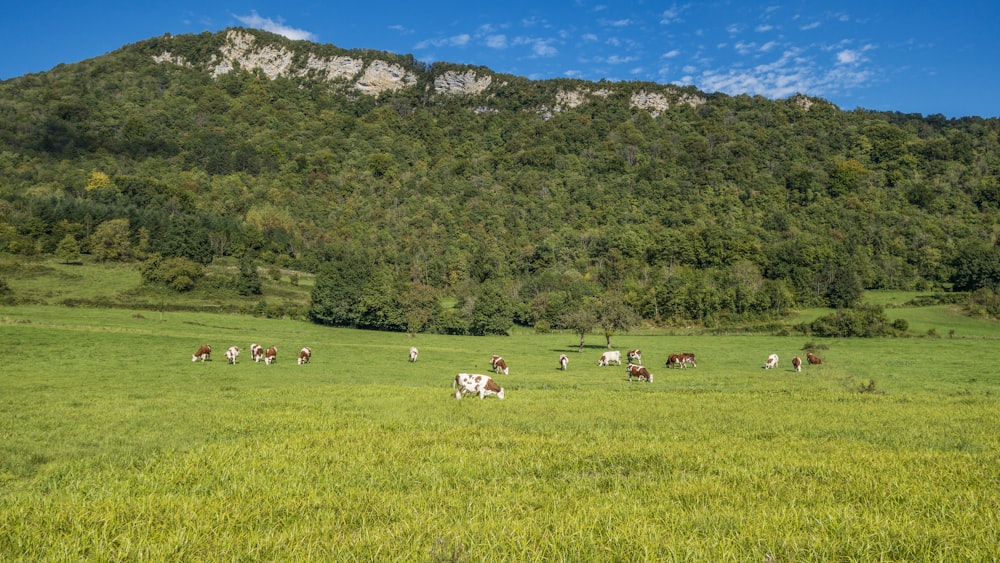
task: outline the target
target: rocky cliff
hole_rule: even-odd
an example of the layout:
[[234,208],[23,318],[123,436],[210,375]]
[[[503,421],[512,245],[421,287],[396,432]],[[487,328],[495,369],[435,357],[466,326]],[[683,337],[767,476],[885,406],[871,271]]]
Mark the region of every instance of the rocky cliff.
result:
[[[279,43],[270,43],[258,38],[258,34],[242,29],[230,29],[225,32],[222,46],[204,69],[216,77],[232,72],[236,69],[258,70],[272,80],[279,77],[309,79],[337,85],[368,96],[418,87],[418,74],[396,62],[389,61],[378,57],[366,60],[359,56],[321,56],[310,52],[305,58]],[[494,89],[505,84],[497,75],[482,69],[470,69],[464,71],[446,70],[431,78],[434,95],[451,96],[491,96]],[[645,84],[635,90],[630,97],[631,107],[648,111],[654,116],[666,111],[673,105],[684,104],[696,107],[705,103],[705,98],[673,86]],[[534,109],[545,117],[609,96],[609,89],[582,85],[574,89],[560,89],[550,103]],[[152,57],[158,63],[195,67],[192,63],[167,50]],[[476,111],[490,111],[480,105]]]

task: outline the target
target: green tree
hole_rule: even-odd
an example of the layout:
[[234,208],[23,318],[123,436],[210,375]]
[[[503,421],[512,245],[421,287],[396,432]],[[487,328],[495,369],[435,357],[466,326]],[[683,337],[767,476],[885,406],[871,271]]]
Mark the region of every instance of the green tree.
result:
[[474,335],[506,335],[513,323],[514,309],[504,288],[500,283],[490,280],[481,284],[473,305],[470,323],[470,332]]
[[121,218],[109,220],[99,224],[90,238],[91,253],[100,261],[125,261],[131,257],[131,243],[129,237],[130,223],[128,219]]
[[598,323],[602,329],[606,340],[606,345],[609,350],[612,346],[611,337],[618,333],[627,332],[637,321],[638,317],[632,308],[625,303],[621,294],[615,293],[608,293],[602,298],[598,314]]
[[359,306],[371,266],[371,261],[364,252],[347,252],[323,265],[315,279],[315,284],[311,294],[311,303],[308,315],[311,321],[321,324],[336,326],[357,326],[359,322]]
[[67,264],[76,264],[80,263],[81,255],[81,250],[80,245],[76,238],[71,234],[67,234],[59,243],[56,249],[56,255],[60,262]]
[[580,302],[579,306],[565,313],[560,320],[560,325],[572,331],[580,336],[578,352],[582,352],[585,342],[585,338],[586,334],[592,331],[599,323],[599,318],[597,312],[599,306],[599,302],[597,298],[588,296],[583,298]]
[[365,283],[358,302],[358,326],[363,328],[399,332],[405,331],[407,327],[405,308],[400,299],[400,293],[393,278],[391,270],[386,265],[381,265],[374,268]]
[[263,284],[255,262],[247,252],[241,259],[239,273],[236,280],[236,290],[240,295],[245,296],[261,295],[263,292]]

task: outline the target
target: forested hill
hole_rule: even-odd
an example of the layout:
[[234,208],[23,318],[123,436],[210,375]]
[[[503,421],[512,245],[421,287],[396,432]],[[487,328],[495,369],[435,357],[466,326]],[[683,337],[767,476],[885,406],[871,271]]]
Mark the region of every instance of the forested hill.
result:
[[695,89],[636,82],[533,81],[472,66],[418,63],[411,56],[294,41],[256,30],[232,29],[220,33],[153,38],[94,59],[0,82],[0,251],[28,255],[79,250],[105,260],[156,261],[182,257],[203,265],[223,256],[317,272],[312,319],[322,322],[389,329],[500,332],[505,322],[557,327],[578,324],[589,302],[621,307],[620,316],[663,324],[769,318],[806,304],[851,305],[862,288],[996,288],[1000,281],[999,120],[843,110],[824,100],[799,95],[783,100],[701,93]]

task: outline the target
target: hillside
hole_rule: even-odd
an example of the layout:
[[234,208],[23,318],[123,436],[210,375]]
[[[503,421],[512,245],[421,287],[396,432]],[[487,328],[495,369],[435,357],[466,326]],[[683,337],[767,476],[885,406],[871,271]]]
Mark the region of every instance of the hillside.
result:
[[417,63],[411,56],[372,51],[350,51],[243,28],[218,33],[151,38],[101,57],[0,83],[0,251],[19,256],[79,251],[101,260],[141,262],[182,257],[200,265],[227,258],[243,264],[288,267],[317,275],[311,317],[319,322],[395,330],[496,333],[499,325],[570,326],[583,305],[605,311],[614,303],[622,322],[651,324],[745,322],[778,318],[794,307],[851,305],[864,289],[996,289],[1000,282],[1000,255],[995,246],[1000,204],[998,120],[841,110],[824,100],[800,96],[775,101],[747,96],[733,97],[650,83],[561,80],[535,81],[465,65]]

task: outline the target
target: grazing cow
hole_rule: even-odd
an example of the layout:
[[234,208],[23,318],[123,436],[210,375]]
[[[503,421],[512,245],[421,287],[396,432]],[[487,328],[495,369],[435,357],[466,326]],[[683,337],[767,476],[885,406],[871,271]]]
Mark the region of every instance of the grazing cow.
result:
[[776,368],[778,364],[779,358],[777,354],[771,354],[767,359],[766,364],[762,367],[765,369],[771,369]]
[[303,347],[299,353],[298,360],[298,364],[301,365],[309,363],[311,359],[311,347]]
[[645,367],[629,363],[627,365],[628,380],[631,381],[634,376],[640,381],[644,379],[651,384],[653,377]]
[[209,344],[202,344],[191,358],[194,363],[200,359],[204,362],[209,360],[212,348]]
[[263,359],[264,351],[263,347],[255,343],[250,345],[251,357],[254,362],[259,362]]
[[609,366],[612,362],[617,365],[621,365],[620,351],[609,351],[603,353],[599,359],[598,366]]
[[627,358],[629,362],[633,362],[638,365],[642,363],[641,360],[641,350],[637,349],[627,351]]
[[503,357],[497,355],[493,355],[491,359],[491,363],[492,369],[495,373],[502,373],[506,375],[510,372]]
[[236,360],[241,350],[236,346],[231,346],[226,352],[225,354],[229,364],[236,364]]
[[806,354],[807,363],[811,365],[818,365],[822,364],[822,360],[818,357],[810,352]]
[[416,362],[418,357],[418,349],[415,347],[411,347],[409,350],[409,361],[412,362]]
[[568,361],[568,357],[566,354],[562,354],[559,358],[560,369],[564,371],[567,369]]
[[[684,369],[686,366],[687,361],[684,354],[679,353],[677,354],[670,354],[666,362],[666,367],[671,367],[675,366]],[[693,363],[693,354],[690,363],[694,364]]]
[[792,364],[795,372],[801,372],[802,361],[800,357],[798,356],[794,356],[792,360]]
[[500,400],[504,399],[504,389],[497,384],[490,376],[477,374],[461,373],[457,374],[453,383],[453,389],[457,389],[455,393],[455,399],[461,399],[464,394],[478,394],[481,399],[488,395],[495,394]]
[[693,367],[697,367],[695,360],[695,353],[682,353],[682,367],[687,364],[689,364]]
[[276,358],[277,352],[276,346],[271,346],[265,350],[264,360],[265,364],[269,365],[276,362]]

